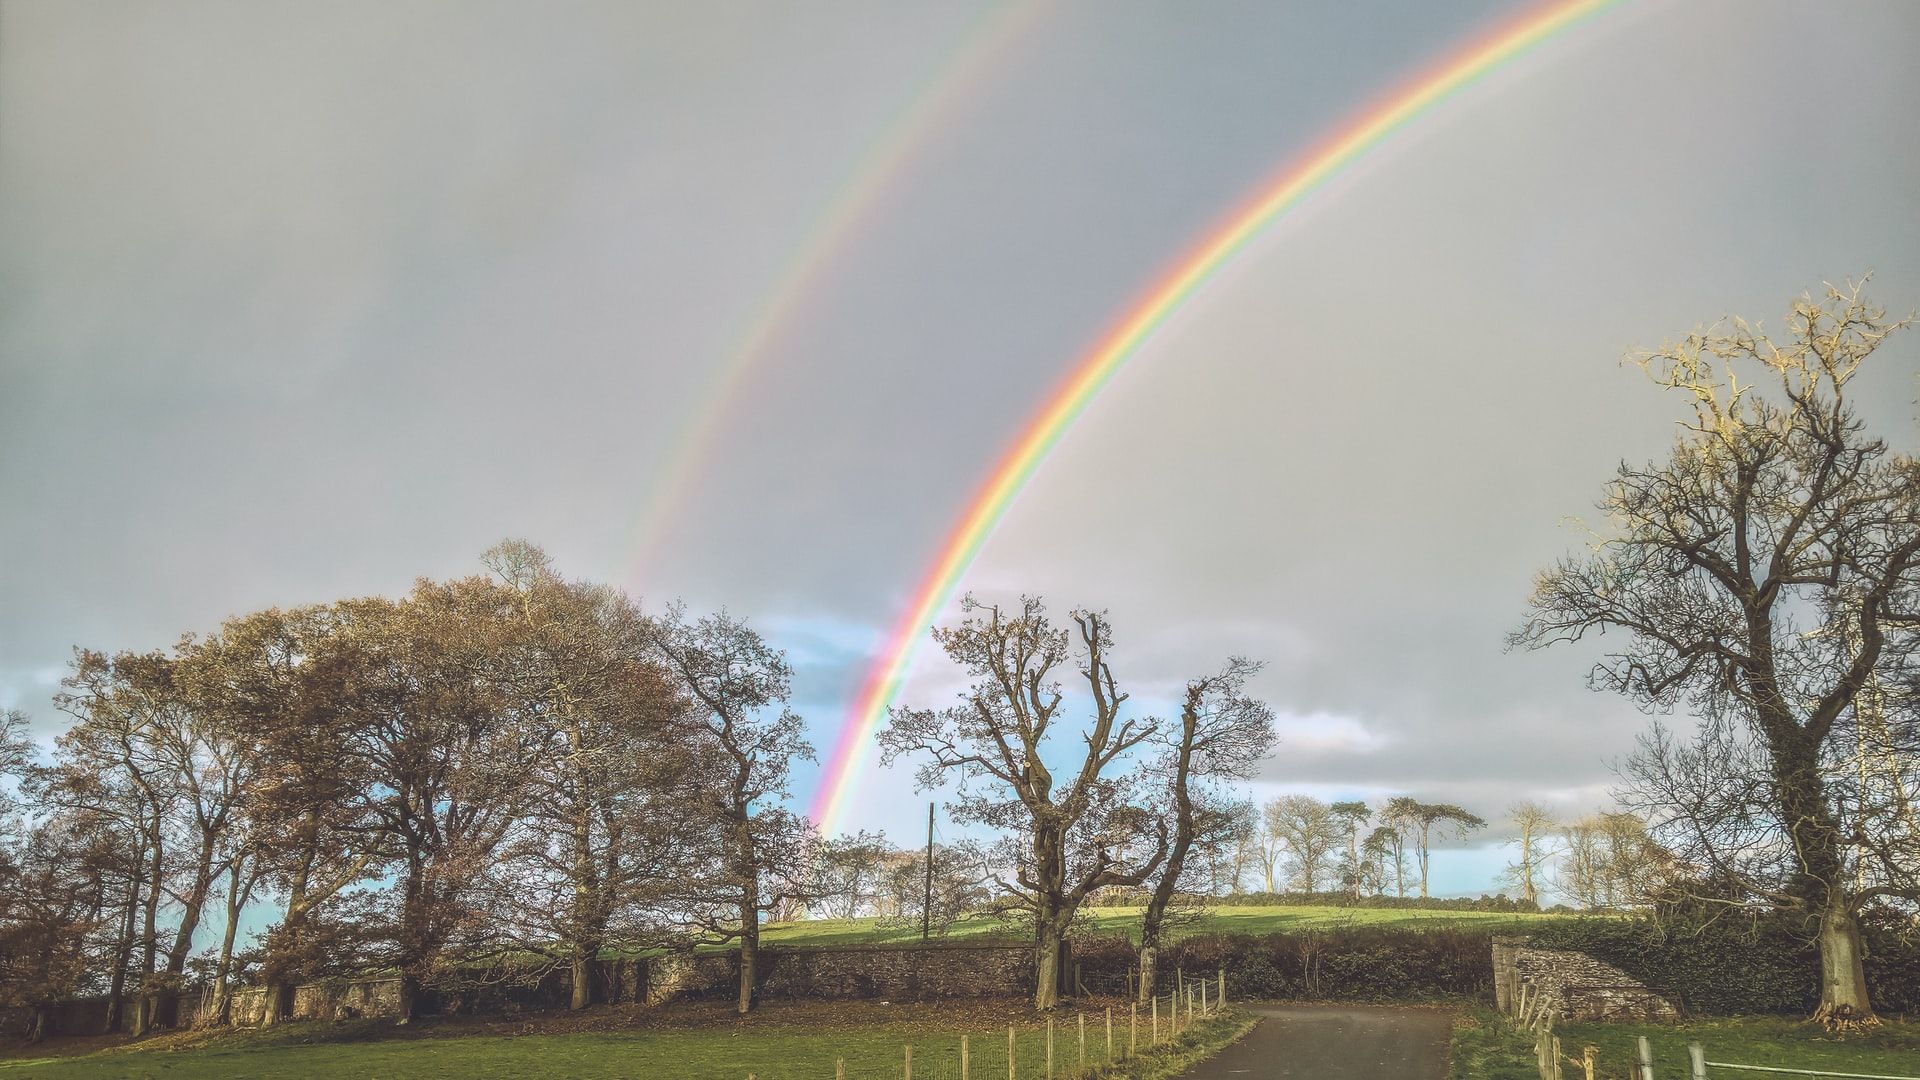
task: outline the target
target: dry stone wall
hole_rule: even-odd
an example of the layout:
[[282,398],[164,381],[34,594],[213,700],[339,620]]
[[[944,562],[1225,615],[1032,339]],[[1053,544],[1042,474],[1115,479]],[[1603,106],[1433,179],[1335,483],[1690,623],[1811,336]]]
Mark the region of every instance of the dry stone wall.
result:
[[1495,936],[1492,941],[1496,1005],[1503,1011],[1511,1011],[1523,987],[1530,996],[1542,996],[1548,1008],[1566,1020],[1578,1021],[1613,1020],[1647,1022],[1677,1022],[1681,1015],[1673,1003],[1616,967],[1579,952],[1536,948],[1526,936]]
[[[810,949],[763,949],[756,967],[757,990],[762,997],[834,999],[878,998],[908,1000],[1025,994],[1031,987],[1032,949],[1021,946],[940,946],[920,948],[853,947]],[[646,1002],[656,1004],[680,997],[730,996],[738,990],[736,953],[660,957],[649,963]]]

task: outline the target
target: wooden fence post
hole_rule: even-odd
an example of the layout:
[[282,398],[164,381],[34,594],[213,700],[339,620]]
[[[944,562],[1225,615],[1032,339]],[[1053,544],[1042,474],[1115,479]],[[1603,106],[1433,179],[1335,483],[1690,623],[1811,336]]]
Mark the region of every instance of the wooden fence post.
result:
[[1597,1073],[1597,1059],[1598,1047],[1593,1045],[1588,1045],[1583,1048],[1583,1059],[1582,1063],[1585,1074],[1585,1080],[1598,1080]]
[[969,1051],[968,1036],[962,1033],[960,1041],[960,1080],[969,1080]]
[[1218,984],[1217,1003],[1223,1007],[1226,1002],[1226,987],[1224,967],[1220,967],[1218,974]]
[[1086,1048],[1086,1037],[1084,1012],[1077,1014],[1078,1033],[1077,1069],[1081,1071],[1085,1070]]
[[1151,1013],[1150,1046],[1158,1044],[1158,1005],[1157,994],[1150,998]]
[[911,1044],[904,1045],[904,1080],[912,1080],[913,1070],[913,1057]]
[[835,1073],[836,1080],[846,1080],[845,1075],[845,1065],[844,1058],[836,1058]]
[[1046,1080],[1052,1080],[1054,1061],[1054,1023],[1053,1016],[1048,1016],[1045,1038],[1045,1074]]
[[1208,986],[1206,981],[1202,980],[1199,984],[1200,994],[1200,1011],[1203,1018],[1208,1015],[1207,1002],[1207,994]]
[[1654,1080],[1652,1057],[1649,1043],[1646,1037],[1640,1036],[1637,1042],[1637,1067],[1639,1074],[1634,1080]]
[[1011,1023],[1008,1029],[1008,1080],[1016,1080],[1016,1066],[1017,1056],[1015,1028]]
[[1688,1047],[1691,1073],[1691,1080],[1706,1080],[1707,1075],[1706,1068],[1705,1052],[1702,1044],[1697,1042],[1691,1042]]
[[1550,1040],[1551,1066],[1551,1080],[1563,1080],[1562,1061],[1562,1042],[1558,1035],[1551,1035]]
[[1113,1024],[1112,1007],[1110,1003],[1106,1008],[1105,1024],[1106,1042],[1106,1060],[1110,1063],[1113,1059]]
[[1137,1001],[1131,1001],[1129,1007],[1129,1026],[1128,1057],[1133,1057],[1137,1052]]

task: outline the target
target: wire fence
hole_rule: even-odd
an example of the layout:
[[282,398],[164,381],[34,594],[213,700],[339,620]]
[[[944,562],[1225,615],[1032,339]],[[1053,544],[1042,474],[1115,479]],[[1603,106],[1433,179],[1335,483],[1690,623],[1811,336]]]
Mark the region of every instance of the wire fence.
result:
[[1039,1024],[1015,1025],[993,1032],[931,1032],[901,1044],[891,1059],[877,1059],[870,1047],[838,1058],[830,1075],[813,1078],[781,1066],[745,1074],[748,1080],[861,1080],[1072,1080],[1098,1076],[1112,1065],[1177,1043],[1192,1027],[1218,1014],[1224,1004],[1225,981],[1223,972],[1215,979],[1185,982],[1184,989],[1151,997],[1147,1002],[1104,1006],[1097,1010],[1064,1012]]
[[[1520,1028],[1533,1035],[1540,1080],[1566,1080],[1577,1075],[1585,1080],[1601,1080],[1597,1046],[1583,1046],[1580,1058],[1567,1054],[1554,1028],[1560,1017],[1549,996],[1523,981],[1512,998],[1512,1014]],[[1920,1080],[1920,1076],[1879,1074],[1761,1065],[1710,1060],[1702,1043],[1694,1042],[1688,1044],[1689,1063],[1686,1080],[1710,1080],[1714,1077],[1744,1077],[1754,1074],[1825,1078],[1829,1080]],[[1636,1054],[1629,1080],[1657,1080],[1651,1045],[1645,1035],[1637,1038]]]

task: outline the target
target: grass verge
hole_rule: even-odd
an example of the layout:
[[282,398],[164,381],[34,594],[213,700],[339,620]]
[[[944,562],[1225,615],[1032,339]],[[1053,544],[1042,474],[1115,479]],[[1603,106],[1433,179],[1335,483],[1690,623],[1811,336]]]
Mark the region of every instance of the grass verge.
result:
[[[92,1080],[190,1077],[211,1080],[378,1077],[384,1080],[450,1080],[467,1077],[512,1080],[687,1078],[694,1080],[830,1080],[842,1060],[848,1080],[899,1080],[906,1046],[912,1045],[915,1080],[958,1080],[961,1036],[967,1036],[971,1078],[1008,1075],[1008,1027],[1013,1026],[1019,1077],[1041,1077],[1046,1059],[1046,1022],[1019,1003],[1001,1001],[881,1005],[869,1002],[772,1003],[744,1020],[717,1006],[701,1005],[654,1010],[594,1010],[576,1017],[542,1018],[520,1028],[504,1020],[430,1021],[398,1029],[390,1021],[308,1022],[219,1034],[184,1033],[59,1057],[37,1055],[0,1059],[0,1080]],[[1252,1021],[1231,1011],[1150,1049],[1144,1023],[1138,1034],[1140,1054],[1129,1061],[1106,1065],[1105,1004],[1086,1004],[1086,1068],[1082,1069],[1078,1014],[1068,1011],[1054,1017],[1054,1075],[1146,1080],[1175,1076],[1244,1034]],[[1128,1036],[1123,1002],[1115,1026],[1115,1048],[1124,1051]],[[547,1023],[595,1023],[580,1030],[556,1030]]]
[[[1678,1026],[1595,1023],[1566,1025],[1559,1030],[1564,1055],[1578,1059],[1587,1045],[1596,1047],[1597,1075],[1607,1077],[1630,1076],[1637,1054],[1637,1040],[1644,1035],[1650,1042],[1656,1076],[1689,1076],[1688,1043],[1701,1042],[1709,1060],[1748,1065],[1920,1077],[1920,1023],[1890,1020],[1872,1034],[1842,1038],[1831,1037],[1816,1025],[1782,1017],[1738,1017],[1700,1020]],[[1451,1076],[1464,1080],[1536,1080],[1532,1036],[1517,1030],[1509,1019],[1482,1005],[1462,1011],[1455,1022]]]
[[1089,1074],[1104,1080],[1165,1080],[1182,1075],[1198,1064],[1214,1056],[1246,1035],[1259,1020],[1230,1007],[1219,1014],[1200,1023],[1173,1042],[1152,1052],[1108,1067],[1106,1071]]

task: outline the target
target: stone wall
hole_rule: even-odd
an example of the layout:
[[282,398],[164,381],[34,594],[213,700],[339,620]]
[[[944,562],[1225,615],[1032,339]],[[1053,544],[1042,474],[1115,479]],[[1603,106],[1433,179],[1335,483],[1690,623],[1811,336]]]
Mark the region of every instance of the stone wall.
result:
[[1523,986],[1531,996],[1540,995],[1552,1011],[1565,1019],[1574,1021],[1623,1020],[1646,1022],[1677,1022],[1681,1015],[1673,1003],[1614,966],[1579,952],[1535,948],[1527,936],[1495,936],[1492,941],[1496,1004],[1503,1011],[1512,1011]]
[[[766,998],[922,1000],[1026,994],[1032,987],[1032,950],[1023,946],[961,946],[943,944],[920,947],[861,947],[761,950],[756,972],[759,995]],[[599,963],[594,974],[601,1000],[656,1005],[680,998],[731,998],[737,991],[737,952],[684,954]],[[423,1011],[441,1013],[502,1013],[567,1007],[571,980],[563,968],[531,984],[479,984],[428,992],[422,999]],[[399,983],[395,977],[304,984],[294,987],[291,1019],[333,1020],[344,1005],[361,1017],[396,1016],[399,1010]],[[59,1002],[49,1007],[49,1032],[91,1035],[102,1029],[106,1010],[104,997]],[[256,987],[234,990],[229,1017],[235,1026],[257,1026],[266,1013],[266,990]],[[33,1013],[27,1009],[0,1010],[0,1035],[24,1035]],[[180,1026],[190,1025],[203,1002],[198,992],[188,992],[180,1001]]]
[[[864,947],[801,949],[762,949],[756,967],[756,983],[761,997],[833,999],[872,998],[915,1000],[1024,994],[1031,989],[1032,949],[1022,946],[938,946],[914,948]],[[737,953],[660,957],[648,965],[646,1002],[656,1004],[680,997],[730,997],[737,993]]]

